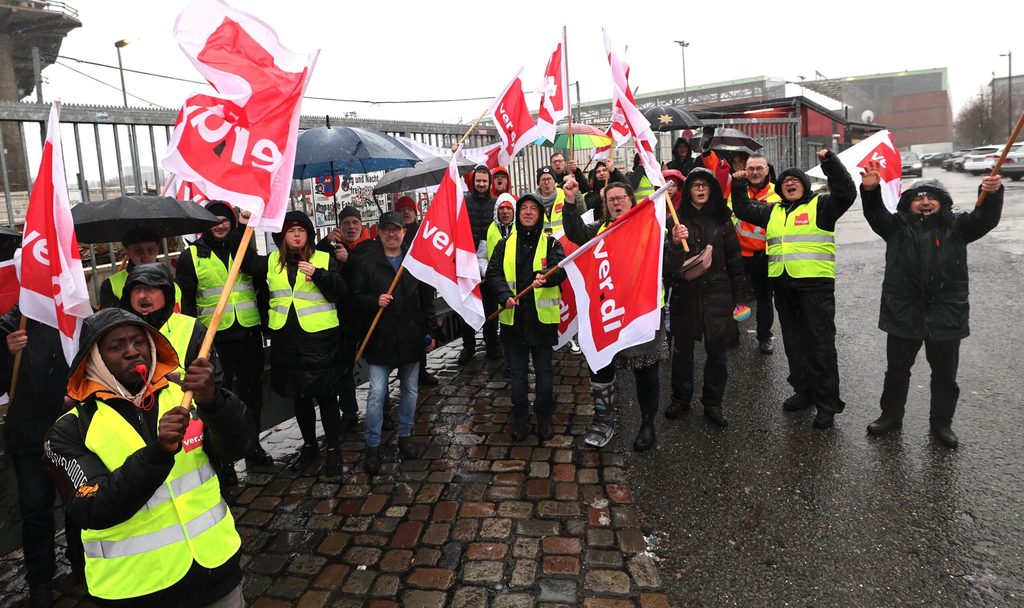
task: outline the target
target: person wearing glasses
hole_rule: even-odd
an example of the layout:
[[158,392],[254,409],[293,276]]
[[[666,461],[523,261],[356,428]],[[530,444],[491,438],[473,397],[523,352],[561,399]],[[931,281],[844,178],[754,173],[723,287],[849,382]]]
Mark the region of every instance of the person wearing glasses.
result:
[[912,367],[923,343],[931,370],[930,433],[941,445],[951,449],[958,447],[958,438],[951,426],[960,391],[956,380],[961,340],[969,335],[967,245],[979,239],[996,227],[1000,220],[1004,192],[1000,176],[988,176],[981,181],[980,190],[987,193],[984,203],[968,213],[952,213],[953,201],[947,189],[937,180],[919,180],[902,193],[895,213],[890,213],[883,203],[880,186],[880,164],[872,161],[863,173],[861,194],[864,216],[874,232],[886,241],[886,259],[878,327],[887,334],[887,368],[880,400],[881,416],[867,427],[868,434],[879,435],[901,430]]
[[805,171],[795,167],[783,170],[774,191],[783,199],[776,203],[752,204],[749,198],[749,174],[746,170],[733,173],[732,193],[733,209],[737,218],[765,229],[768,270],[775,296],[789,368],[788,380],[795,392],[782,404],[785,411],[793,412],[816,406],[817,412],[813,422],[814,428],[827,429],[833,426],[835,415],[843,411],[845,404],[840,397],[838,361],[835,343],[835,224],[856,200],[857,190],[851,176],[836,155],[826,148],[817,153],[828,182],[829,194],[814,194]]

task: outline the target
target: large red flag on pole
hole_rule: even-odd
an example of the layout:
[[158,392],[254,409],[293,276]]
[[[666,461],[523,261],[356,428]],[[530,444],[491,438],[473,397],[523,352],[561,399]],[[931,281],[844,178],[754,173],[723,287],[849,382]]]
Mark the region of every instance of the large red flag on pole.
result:
[[481,276],[467,208],[465,204],[457,163],[457,152],[451,160],[448,171],[445,175],[401,264],[416,278],[434,287],[451,308],[470,326],[477,330],[481,328],[485,319],[480,288]]
[[173,33],[183,51],[220,96],[197,94],[188,98],[179,114],[163,163],[164,167],[185,182],[191,182],[208,198],[226,201],[253,213],[248,226],[269,231],[280,231],[291,185],[301,100],[319,51],[308,54],[296,53],[282,45],[273,29],[252,15],[236,10],[221,0],[195,0],[178,16]]
[[570,100],[565,76],[566,70],[565,40],[563,34],[563,39],[559,41],[547,64],[543,80],[537,90],[542,96],[537,118],[538,135],[543,137],[553,142],[556,134],[556,123],[568,115]]
[[564,258],[559,264],[566,272],[574,295],[580,347],[591,369],[601,369],[610,364],[617,353],[626,348],[654,340],[661,321],[662,271],[666,207],[664,196],[667,188],[663,187],[615,221],[604,231]]
[[63,352],[69,364],[77,353],[82,320],[92,314],[87,286],[72,217],[64,170],[59,127],[60,101],[55,101],[51,108],[39,171],[31,193],[25,220],[22,247],[18,253],[20,257],[21,285],[19,300],[21,314],[57,329],[60,335]]
[[526,146],[538,139],[537,125],[527,106],[522,86],[522,68],[493,102],[488,114],[497,128],[502,144],[498,151],[498,165],[507,166],[518,153]]

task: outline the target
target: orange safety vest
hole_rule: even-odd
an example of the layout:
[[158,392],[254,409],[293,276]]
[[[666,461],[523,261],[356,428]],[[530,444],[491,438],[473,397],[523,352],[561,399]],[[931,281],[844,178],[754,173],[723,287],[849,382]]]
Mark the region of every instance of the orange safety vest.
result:
[[[740,220],[734,216],[733,220],[736,228],[738,239],[741,246],[741,253],[743,257],[752,257],[755,252],[764,252],[766,248],[766,242],[765,229],[745,221]],[[748,197],[752,202],[756,201],[760,203],[775,203],[781,201],[781,197],[775,192],[775,184],[768,182],[760,190],[756,192],[748,186]],[[732,197],[730,192],[728,199],[728,205],[732,210]]]

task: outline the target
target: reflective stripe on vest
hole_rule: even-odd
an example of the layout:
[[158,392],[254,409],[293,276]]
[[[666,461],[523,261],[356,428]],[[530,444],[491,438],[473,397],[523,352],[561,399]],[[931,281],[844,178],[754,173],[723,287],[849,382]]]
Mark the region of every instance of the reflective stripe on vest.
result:
[[191,362],[186,361],[187,353],[197,320],[196,318],[178,313],[172,313],[165,323],[159,330],[162,335],[168,339],[178,356],[179,361],[178,370],[183,376],[185,367]]
[[[129,272],[126,268],[110,276],[109,279],[113,295],[119,300],[121,300],[128,276]],[[175,311],[180,310],[181,296],[181,290],[177,283],[173,283],[175,292]]]
[[[533,290],[538,319],[541,323],[550,324],[558,324],[560,320],[561,295],[559,287],[541,287]],[[516,272],[517,236],[514,231],[506,240],[506,245],[503,262],[503,271],[508,285],[513,294],[517,294]],[[547,235],[541,235],[533,260],[533,272],[542,272],[545,267],[548,249],[548,239]],[[499,322],[505,325],[514,325],[515,308],[501,310],[499,314]]]
[[565,198],[564,191],[560,188],[556,187],[556,196],[552,204],[550,212],[546,214],[547,225],[545,226],[545,230],[549,230],[553,233],[556,233],[562,229],[563,221],[563,211]]
[[793,278],[835,278],[835,247],[834,232],[818,229],[816,219],[819,198],[816,196],[808,202],[799,206],[787,214],[781,205],[776,205],[772,210],[767,229],[766,252],[768,256],[768,277],[780,277],[784,271]]
[[[204,568],[218,568],[237,552],[242,544],[229,509],[221,497],[219,483],[201,444],[190,451],[181,450],[174,455],[174,464],[168,476],[142,508],[126,521],[104,529],[86,529],[82,531],[88,589],[92,596],[112,600],[140,597],[168,588],[182,579],[195,562]],[[86,431],[85,444],[112,472],[120,468],[128,458],[145,446],[145,441],[120,413],[98,399],[95,412]],[[167,411],[181,404],[182,392],[178,385],[170,384],[158,393],[158,421]],[[77,407],[65,415],[79,415]]]
[[[294,308],[301,328],[307,332],[312,333],[338,327],[339,323],[335,304],[328,301],[312,281],[296,270],[295,285],[290,285],[288,281],[288,268],[279,266],[280,252],[274,252],[269,255],[267,279],[270,293],[269,328],[275,330],[282,329],[287,319],[290,308]],[[316,250],[309,262],[315,267],[327,271],[330,258],[329,254]]]
[[[207,257],[199,257],[195,245],[189,247],[197,279],[196,307],[198,320],[208,328],[224,285],[227,281],[228,269],[218,256],[212,254]],[[236,321],[243,327],[254,327],[261,321],[256,305],[256,296],[251,276],[239,272],[223,312],[216,331],[224,330],[233,326]],[[233,256],[229,255],[228,266],[232,264]]]

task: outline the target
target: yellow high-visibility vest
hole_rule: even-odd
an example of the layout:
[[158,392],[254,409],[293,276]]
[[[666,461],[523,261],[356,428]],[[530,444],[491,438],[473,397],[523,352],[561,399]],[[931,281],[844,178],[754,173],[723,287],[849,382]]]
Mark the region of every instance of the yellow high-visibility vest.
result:
[[[487,260],[489,260],[493,254],[494,249],[498,243],[505,238],[502,234],[497,222],[492,222],[488,229],[486,243]],[[515,233],[514,222],[510,234]]]
[[[300,327],[307,332],[312,333],[338,327],[339,323],[335,304],[325,298],[313,281],[300,272],[296,271],[295,285],[289,284],[287,266],[282,267],[279,263],[280,253],[275,251],[269,255],[267,278],[270,295],[268,322],[270,329],[277,330],[283,327],[287,319],[290,308],[294,307]],[[327,272],[330,256],[326,252],[315,251],[310,262],[314,266]]]
[[[227,267],[214,253],[205,258],[198,256],[197,248],[193,245],[189,248],[197,278],[196,304],[198,320],[205,326],[209,327],[222,290],[227,281],[228,267],[232,264],[233,256],[229,255]],[[260,320],[252,277],[239,272],[216,331],[228,329],[237,321],[242,327],[252,327],[259,324]]]
[[816,220],[819,197],[815,197],[787,214],[780,203],[774,206],[766,229],[768,265],[768,277],[780,277],[784,271],[793,278],[835,278],[835,246],[834,231],[825,231],[818,228]]
[[[560,320],[560,307],[561,303],[560,288],[555,286],[534,289],[534,296],[539,322],[547,324],[558,324]],[[508,285],[513,294],[517,294],[516,269],[516,255],[517,235],[514,231],[506,240],[503,262],[503,271]],[[548,237],[542,234],[534,255],[533,268],[535,273],[544,271],[548,249]],[[514,308],[502,310],[499,314],[499,322],[505,325],[514,325]]]

